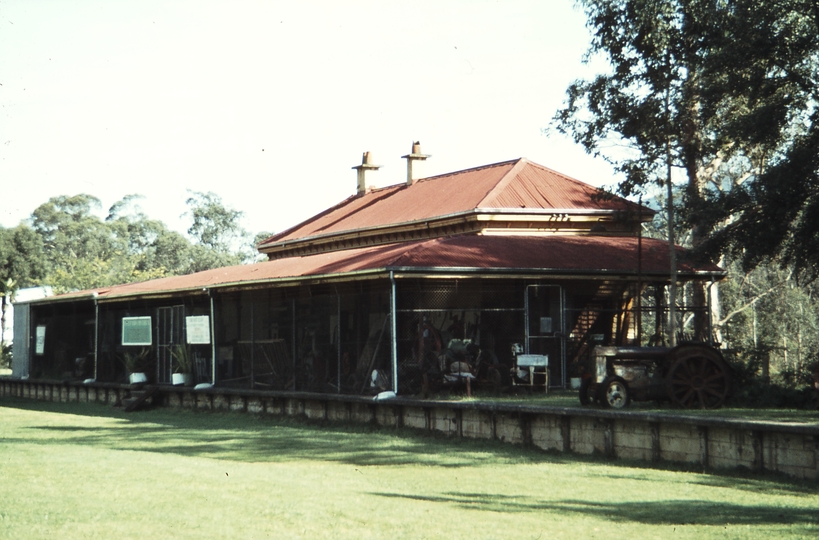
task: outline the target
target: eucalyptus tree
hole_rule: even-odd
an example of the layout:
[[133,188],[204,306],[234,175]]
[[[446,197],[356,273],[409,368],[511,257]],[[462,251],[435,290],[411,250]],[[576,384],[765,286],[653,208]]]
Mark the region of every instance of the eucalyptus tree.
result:
[[145,280],[172,275],[180,275],[253,260],[250,235],[239,225],[243,213],[227,208],[216,194],[192,192],[187,202],[192,223],[188,231],[195,243],[176,231],[169,230],[163,222],[149,218],[139,206],[140,195],[127,195],[110,207],[105,218],[101,218],[101,202],[96,197],[86,194],[53,197],[35,209],[30,218],[32,229],[43,243],[45,283],[54,287],[56,293]]
[[251,239],[249,233],[241,226],[242,212],[226,206],[218,195],[212,192],[203,193],[189,190],[189,198],[185,201],[189,208],[185,215],[192,221],[187,233],[196,241],[193,252],[193,262],[196,271],[234,264],[238,264],[252,260],[255,254],[250,249]]
[[745,372],[749,375],[758,377],[765,382],[774,382],[787,386],[810,384],[811,371],[819,360],[819,300],[816,282],[810,284],[798,283],[793,269],[782,269],[775,265],[763,263],[746,273],[738,261],[728,265],[729,278],[722,291],[724,314],[718,323],[722,329],[726,347],[742,353],[747,360]]
[[122,260],[124,254],[111,229],[95,212],[101,208],[100,200],[86,193],[72,196],[60,196],[51,198],[33,211],[30,220],[33,230],[41,237],[45,257],[46,283],[54,288],[55,292],[63,292],[113,284],[123,279]]
[[[570,135],[589,152],[607,159],[622,176],[618,189],[625,196],[640,193],[652,183],[666,186],[670,195],[673,180],[683,178],[685,187],[683,218],[691,230],[691,245],[703,256],[715,261],[727,250],[742,258],[748,265],[782,256],[784,261],[816,270],[819,250],[808,253],[799,243],[819,246],[819,194],[817,184],[817,65],[819,61],[819,9],[815,0],[595,0],[581,0],[593,37],[587,58],[603,56],[611,69],[591,79],[575,81],[568,89],[566,105],[554,115],[557,129]],[[694,303],[705,307],[705,286],[695,291]],[[696,333],[702,338],[705,326],[701,320]]]
[[738,185],[739,189],[710,191],[702,205],[693,209],[692,216],[714,233],[703,245],[710,254],[726,251],[742,262],[745,271],[763,263],[774,263],[793,269],[799,278],[811,280],[819,277],[819,3],[815,0],[779,0],[767,2],[741,0],[731,3],[730,25],[713,42],[714,67],[710,81],[711,102],[721,106],[722,132],[727,143],[733,143],[744,160],[734,164],[733,177],[748,180]]
[[41,239],[33,230],[23,223],[12,229],[7,229],[0,227],[0,355],[6,351],[6,344],[4,340],[6,325],[6,313],[8,305],[14,301],[14,295],[19,289],[34,286],[44,277],[44,271],[43,248]]
[[129,261],[131,275],[125,277],[125,281],[139,281],[156,277],[186,274],[195,271],[192,264],[193,256],[193,247],[188,239],[179,233],[169,230],[164,222],[148,218],[137,202],[144,196],[133,194],[124,197],[112,205],[105,220]]
[[165,276],[195,272],[191,243],[181,234],[168,230],[164,223],[148,218],[138,205],[139,195],[128,195],[111,206],[104,220],[101,216],[101,203],[97,198],[87,194],[54,197],[34,210],[30,219],[33,229],[41,238],[44,246],[46,275],[44,281],[53,287],[56,293],[145,280]]

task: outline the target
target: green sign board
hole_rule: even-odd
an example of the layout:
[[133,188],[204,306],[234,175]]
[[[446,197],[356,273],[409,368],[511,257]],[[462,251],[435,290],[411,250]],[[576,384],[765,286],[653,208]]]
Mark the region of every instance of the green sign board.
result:
[[145,317],[124,317],[122,320],[122,345],[143,346],[147,346],[152,345],[152,324],[150,315]]

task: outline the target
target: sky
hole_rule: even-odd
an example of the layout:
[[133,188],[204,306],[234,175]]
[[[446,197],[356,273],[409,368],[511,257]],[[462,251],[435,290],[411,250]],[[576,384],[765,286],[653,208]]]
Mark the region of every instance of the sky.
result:
[[593,76],[593,68],[581,62],[590,41],[583,14],[571,0],[299,1],[205,0],[0,0],[0,226],[13,227],[51,197],[87,193],[101,200],[100,216],[125,195],[140,194],[142,211],[181,233],[188,227],[184,215],[189,191],[214,192],[228,206],[244,212],[243,225],[250,233],[282,231],[356,193],[356,171],[365,150],[381,168],[373,179],[378,187],[406,181],[405,159],[414,141],[420,141],[423,153],[431,155],[423,172],[429,176],[523,157],[599,187],[616,183],[610,166],[557,132],[545,133],[572,80]]

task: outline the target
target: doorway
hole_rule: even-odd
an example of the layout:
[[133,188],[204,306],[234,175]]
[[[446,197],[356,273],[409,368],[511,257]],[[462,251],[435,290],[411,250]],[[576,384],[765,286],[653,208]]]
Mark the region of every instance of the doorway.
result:
[[550,375],[550,386],[565,388],[566,384],[565,369],[565,337],[563,312],[564,300],[564,292],[562,287],[558,285],[527,285],[525,295],[525,341],[525,354],[547,355]]
[[175,345],[184,344],[183,324],[185,313],[184,305],[157,308],[156,338],[157,348],[157,384],[171,384],[173,369],[172,350]]

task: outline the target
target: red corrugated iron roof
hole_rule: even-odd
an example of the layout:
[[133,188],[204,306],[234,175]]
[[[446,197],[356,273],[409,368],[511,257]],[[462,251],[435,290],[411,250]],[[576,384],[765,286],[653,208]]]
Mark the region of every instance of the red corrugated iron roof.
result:
[[[410,186],[404,184],[373,190],[364,194],[351,197],[332,208],[292,228],[270,237],[261,244],[279,244],[300,239],[411,222],[476,211],[519,209],[585,211],[637,211],[638,205],[619,197],[599,198],[601,190],[522,158],[514,160],[422,179]],[[653,214],[652,210],[644,208],[643,215]]]
[[[343,277],[365,272],[384,272],[388,271],[441,273],[454,272],[496,273],[501,272],[552,275],[590,276],[611,275],[636,276],[638,267],[637,237],[563,236],[550,236],[458,236],[332,252],[302,257],[292,257],[248,265],[233,266],[191,274],[62,295],[66,299],[91,296],[95,292],[100,299],[153,295],[285,280],[308,280],[320,277]],[[662,240],[642,239],[642,271],[644,275],[663,278],[669,271],[668,244]],[[713,264],[697,265],[689,260],[684,249],[678,247],[678,269],[681,279],[711,275],[721,276],[722,270]]]

